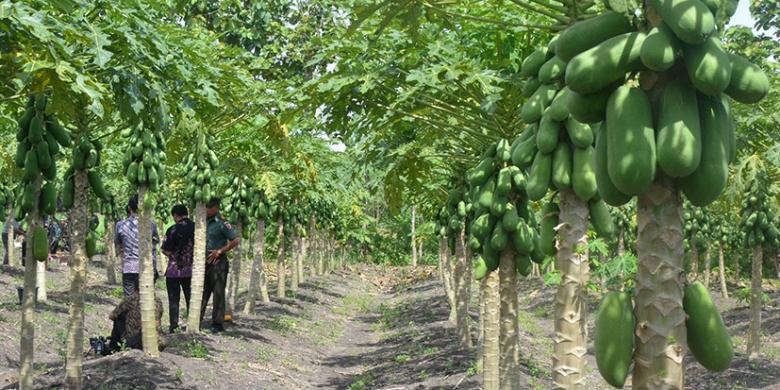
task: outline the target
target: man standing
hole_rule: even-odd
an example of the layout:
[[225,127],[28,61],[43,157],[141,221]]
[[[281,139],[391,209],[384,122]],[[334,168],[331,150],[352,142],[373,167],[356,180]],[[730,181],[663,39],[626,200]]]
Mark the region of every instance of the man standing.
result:
[[201,322],[205,314],[206,306],[213,291],[214,298],[212,316],[212,328],[216,333],[224,330],[223,326],[225,313],[225,292],[228,269],[227,253],[238,245],[239,239],[231,225],[224,220],[219,214],[220,208],[220,198],[213,198],[206,204],[207,224],[207,238],[206,242],[207,256],[207,261],[205,274],[204,293],[201,310]]
[[180,303],[180,294],[183,290],[188,310],[190,306],[190,293],[193,258],[194,236],[194,223],[189,219],[187,208],[183,205],[175,205],[170,212],[175,223],[167,231],[161,248],[163,253],[168,257],[168,266],[165,273],[169,305],[169,333],[174,333],[178,327]]
[[[130,296],[137,288],[139,281],[140,266],[139,253],[138,226],[138,220],[136,215],[138,210],[138,199],[137,195],[133,195],[128,201],[127,210],[128,217],[116,224],[115,244],[118,253],[122,260],[122,281],[125,296]],[[153,267],[157,277],[156,256],[156,245],[160,242],[156,225],[152,220],[152,253]]]

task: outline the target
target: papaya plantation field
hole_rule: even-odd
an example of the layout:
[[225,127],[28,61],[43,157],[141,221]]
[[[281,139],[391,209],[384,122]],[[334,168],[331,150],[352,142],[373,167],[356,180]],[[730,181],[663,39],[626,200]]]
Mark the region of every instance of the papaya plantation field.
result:
[[387,389],[582,390],[620,388],[641,390],[780,389],[780,6],[776,0],[313,0],[307,1],[171,0],[0,0],[0,211],[3,257],[0,269],[0,389]]

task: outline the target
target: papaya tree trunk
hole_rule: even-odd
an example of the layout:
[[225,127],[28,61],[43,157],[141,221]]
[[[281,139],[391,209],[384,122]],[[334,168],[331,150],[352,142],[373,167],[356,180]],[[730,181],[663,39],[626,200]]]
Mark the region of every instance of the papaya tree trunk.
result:
[[556,292],[555,305],[553,372],[554,389],[580,389],[584,387],[583,379],[587,349],[587,296],[586,285],[589,278],[588,245],[587,237],[589,210],[586,202],[581,200],[570,190],[562,190],[560,194],[559,237],[556,259],[556,268],[561,272],[561,281]]
[[485,275],[485,286],[483,291],[485,311],[484,313],[483,364],[483,390],[499,390],[500,386],[500,370],[499,366],[500,356],[500,323],[501,319],[500,312],[500,294],[499,271],[497,270]]
[[711,266],[711,260],[710,256],[711,254],[710,250],[710,246],[708,245],[705,251],[704,256],[704,272],[703,283],[705,287],[705,288],[709,289],[710,278]]
[[[13,228],[9,228],[7,234],[7,246],[5,249],[7,253],[8,259],[8,265],[12,267],[16,267],[18,265],[15,244],[16,237],[15,235],[15,231]],[[7,214],[6,223],[9,227],[13,227],[14,216],[15,214],[13,205],[9,202],[7,210]]]
[[[48,259],[41,262],[35,262],[36,267],[36,271],[37,301],[41,303],[47,302],[46,273]],[[31,243],[28,241],[28,245]]]
[[300,254],[300,237],[297,232],[293,229],[291,244],[291,254],[290,258],[291,262],[291,281],[290,289],[292,293],[296,293],[298,290],[298,286],[299,282],[298,278],[299,274],[298,269],[298,262]]
[[265,232],[265,220],[261,218],[257,222],[257,227],[254,250],[254,257],[252,265],[252,271],[250,277],[250,283],[247,295],[247,300],[244,307],[244,314],[250,314],[255,304],[258,290],[259,290],[262,303],[269,303],[270,299],[267,286],[267,281],[264,266]]
[[[226,315],[228,315],[232,318],[240,285],[240,281],[241,265],[243,253],[242,249],[242,245],[241,241],[235,249],[230,269],[230,277],[226,307]],[[243,237],[243,227],[240,221],[236,225],[235,229],[237,237]]]
[[721,293],[723,298],[728,298],[728,292],[725,274],[725,269],[724,254],[723,245],[719,244],[718,248],[719,266],[719,276],[721,289]]
[[324,236],[322,232],[320,232],[317,239],[318,243],[317,262],[317,275],[324,275],[325,271],[325,263],[324,265],[325,258],[326,244],[324,240]]
[[637,249],[638,253],[635,300],[636,326],[636,345],[632,388],[641,390],[650,389],[684,389],[683,360],[687,345],[684,310],[682,305],[684,276],[683,252],[682,202],[678,192],[671,183],[655,181],[647,193],[639,196],[637,215],[638,230]]
[[70,214],[71,228],[70,263],[70,303],[66,353],[65,388],[78,390],[82,388],[82,369],[84,334],[84,297],[86,286],[87,268],[86,241],[88,210],[88,184],[86,172],[82,170],[74,172],[74,202]]
[[440,258],[441,274],[445,292],[450,309],[449,321],[455,326],[457,323],[457,315],[455,298],[455,294],[452,283],[452,271],[450,265],[451,254],[447,237],[442,237],[440,240],[440,248],[441,254]]
[[412,206],[411,211],[411,242],[412,256],[411,263],[412,267],[416,267],[418,259],[417,258],[416,234],[416,206]]
[[456,241],[456,258],[454,270],[455,278],[456,304],[456,315],[457,325],[456,327],[461,348],[466,349],[470,349],[472,345],[470,330],[470,320],[468,311],[471,294],[470,285],[470,274],[467,250],[465,243],[465,230],[461,230]]
[[479,299],[479,322],[477,346],[478,346],[477,357],[478,367],[483,368],[484,366],[484,356],[485,334],[485,319],[486,315],[485,296],[487,278],[483,278],[478,284],[479,288],[478,301]]
[[305,267],[307,252],[307,244],[308,240],[307,237],[299,237],[299,245],[298,268],[298,278],[299,284],[303,284],[305,281]]
[[286,271],[285,266],[285,246],[284,223],[282,218],[280,217],[278,221],[278,230],[277,235],[279,243],[277,254],[276,270],[277,272],[277,298],[285,298],[286,294],[286,286],[285,275]]
[[756,246],[752,248],[752,268],[751,279],[750,302],[750,319],[747,349],[748,359],[751,360],[757,359],[760,355],[761,342],[760,335],[761,325],[762,293],[762,273],[763,251],[762,246]]
[[24,287],[22,305],[22,317],[20,335],[20,363],[19,390],[32,390],[34,378],[34,357],[35,299],[37,263],[33,255],[32,240],[32,234],[41,224],[38,201],[40,195],[41,183],[41,179],[39,178],[33,183],[34,191],[34,201],[32,209],[27,215],[28,225],[28,242],[30,246],[26,252],[25,257]]
[[697,239],[697,233],[694,227],[691,232],[690,241],[689,240],[691,259],[691,267],[690,265],[691,273],[691,280],[698,280],[699,274],[698,270],[699,262],[699,257],[698,246],[696,245]]
[[207,222],[206,211],[204,203],[200,201],[196,201],[194,213],[194,221],[195,227],[194,236],[193,259],[191,285],[190,309],[188,312],[187,331],[190,333],[195,333],[200,331],[201,320],[200,316],[205,282],[206,252],[206,236]]
[[521,388],[520,379],[519,337],[518,314],[517,275],[514,250],[507,248],[501,253],[498,273],[500,280],[500,357],[499,368],[501,388],[513,390]]
[[[154,274],[154,266],[152,256],[152,240],[151,238],[153,210],[145,207],[141,207],[141,213],[138,223],[139,257],[140,267],[139,284],[140,298],[142,341],[143,349],[146,355],[154,357],[159,356],[158,345],[157,322],[155,297]],[[148,189],[146,186],[140,186],[138,198],[139,204],[143,204],[143,200]],[[198,311],[196,306],[191,306],[192,311]]]
[[113,221],[109,221],[109,217],[106,215],[105,249],[106,247],[105,262],[107,281],[109,285],[117,285],[116,272],[116,249],[113,244],[115,236],[115,224]]
[[622,256],[625,254],[625,250],[624,233],[623,229],[619,229],[618,235],[617,248],[617,254],[618,256]]
[[310,265],[309,270],[309,276],[312,278],[316,277],[317,272],[316,267],[317,238],[316,219],[317,218],[313,215],[310,216],[308,231],[307,242],[307,261]]

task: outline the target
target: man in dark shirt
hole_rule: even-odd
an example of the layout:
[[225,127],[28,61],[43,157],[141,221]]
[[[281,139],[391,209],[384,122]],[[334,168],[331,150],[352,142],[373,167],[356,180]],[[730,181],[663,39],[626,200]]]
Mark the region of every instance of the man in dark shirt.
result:
[[174,333],[178,327],[180,304],[180,294],[183,290],[188,310],[189,310],[194,240],[194,223],[189,219],[187,208],[183,205],[175,205],[170,212],[175,222],[167,231],[162,247],[162,251],[168,258],[168,266],[165,273],[169,305],[169,312],[170,332]]
[[205,314],[207,304],[212,293],[214,297],[212,316],[212,328],[216,333],[224,330],[223,326],[225,313],[225,292],[228,270],[227,253],[238,245],[239,240],[232,226],[219,215],[220,207],[220,198],[213,198],[206,204],[207,210],[207,238],[206,242],[207,260],[204,288],[204,293],[201,310],[201,321]]
[[[113,322],[113,326],[109,344],[109,352],[115,352],[120,350],[123,343],[126,348],[143,349],[142,340],[142,332],[140,302],[140,294],[137,284],[129,297],[127,297],[110,313],[109,317]],[[159,297],[155,296],[157,331],[159,335],[162,313],[162,303]],[[162,338],[158,337],[159,343],[162,344]]]

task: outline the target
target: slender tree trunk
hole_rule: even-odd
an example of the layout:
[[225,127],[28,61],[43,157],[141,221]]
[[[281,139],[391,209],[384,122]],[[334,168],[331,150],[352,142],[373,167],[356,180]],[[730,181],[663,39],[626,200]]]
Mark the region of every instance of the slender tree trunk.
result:
[[[241,264],[243,255],[242,247],[243,243],[241,241],[235,249],[230,271],[230,277],[226,307],[226,315],[228,315],[232,318],[240,285]],[[235,229],[237,237],[243,237],[243,227],[240,221],[238,222]]]
[[417,258],[416,234],[416,206],[412,206],[411,211],[411,238],[412,260],[412,267],[416,267],[418,259]]
[[[41,303],[47,302],[46,273],[48,259],[41,262],[35,262],[36,268],[36,275],[37,297],[37,301]],[[31,241],[28,241],[28,245],[32,244]],[[29,245],[28,247],[28,252],[31,248]]]
[[298,266],[298,276],[299,284],[305,283],[305,264],[307,261],[307,249],[308,237],[300,237],[299,240],[300,242]]
[[308,231],[307,244],[307,260],[310,265],[309,272],[309,276],[312,278],[316,277],[317,273],[316,264],[317,242],[317,238],[316,219],[315,215],[311,215],[310,218]]
[[521,388],[520,377],[519,337],[517,279],[517,274],[514,250],[508,248],[503,251],[500,258],[499,270],[500,286],[500,359],[499,366],[501,389],[515,390]]
[[687,346],[685,315],[682,305],[684,277],[683,252],[682,202],[676,189],[669,183],[656,181],[647,193],[639,196],[637,217],[639,234],[637,242],[638,260],[635,300],[636,326],[636,345],[633,378],[633,388],[638,390],[653,389],[684,389],[683,360]]
[[269,303],[270,299],[267,287],[267,282],[264,267],[265,227],[265,220],[261,218],[257,222],[257,228],[254,249],[254,256],[250,278],[249,288],[247,294],[247,300],[244,307],[244,314],[250,314],[255,304],[258,290],[260,291],[261,299],[262,303]]
[[691,280],[698,280],[699,274],[698,270],[699,256],[698,248],[697,244],[697,232],[695,228],[692,230],[689,243],[690,243],[691,265]]
[[500,356],[500,325],[501,321],[500,308],[500,294],[499,271],[496,270],[485,276],[484,300],[485,312],[484,318],[483,375],[483,390],[499,390],[500,386],[500,370],[499,366]]
[[452,281],[453,282],[450,257],[452,257],[448,243],[448,239],[445,237],[440,237],[440,264],[443,284],[448,301],[450,309],[449,321],[454,325],[457,325],[457,314],[454,287]]
[[705,251],[704,256],[704,274],[703,283],[705,287],[705,288],[709,289],[710,278],[711,266],[711,261],[710,254],[711,256],[710,246],[708,245]]
[[468,267],[468,260],[467,251],[465,243],[465,230],[461,230],[456,241],[456,258],[454,270],[455,278],[456,304],[456,314],[458,338],[462,349],[470,349],[472,345],[470,330],[470,320],[468,312],[470,297],[471,299],[470,280],[470,273]]
[[320,232],[317,239],[318,243],[317,260],[317,275],[324,275],[325,271],[325,263],[324,265],[325,258],[326,244],[324,240],[324,236],[322,232]]
[[625,250],[624,233],[623,229],[620,229],[618,233],[617,256],[622,256],[625,254]]
[[24,288],[22,306],[22,317],[20,335],[20,369],[19,390],[32,390],[34,378],[34,356],[35,302],[36,279],[37,262],[34,257],[32,245],[32,234],[41,223],[38,208],[39,208],[38,201],[40,195],[41,179],[39,178],[34,183],[34,201],[32,209],[27,215],[28,225],[28,242],[30,246],[26,252],[25,257]]
[[291,262],[291,284],[290,289],[292,293],[296,293],[298,290],[298,286],[299,282],[298,278],[299,274],[298,269],[298,262],[300,254],[300,237],[297,232],[293,229],[291,244],[291,254],[290,258]]
[[588,248],[587,234],[589,213],[587,203],[581,200],[571,190],[563,190],[560,194],[560,227],[558,231],[559,238],[556,259],[556,267],[561,273],[561,282],[556,293],[555,306],[553,373],[554,389],[582,389],[584,385],[585,356],[587,352],[587,294],[586,287],[589,277]]
[[484,368],[484,356],[485,334],[485,318],[486,316],[485,293],[487,286],[487,278],[483,278],[478,284],[479,292],[478,296],[479,304],[479,321],[478,338],[477,342],[478,348],[477,354],[478,364],[479,368]]
[[286,294],[286,283],[285,278],[286,274],[285,261],[285,245],[284,224],[283,219],[279,216],[278,225],[278,229],[277,236],[279,241],[279,245],[277,253],[276,272],[277,270],[277,298],[285,298]]
[[70,215],[71,242],[70,249],[70,303],[66,358],[65,381],[66,388],[78,390],[82,388],[82,369],[84,334],[84,297],[86,286],[87,268],[86,241],[88,210],[88,188],[87,175],[85,171],[76,171],[74,175],[74,203]]
[[[141,316],[142,338],[143,349],[146,354],[153,357],[159,356],[158,345],[157,323],[154,278],[154,265],[152,259],[152,238],[151,236],[153,216],[153,210],[141,206],[141,213],[138,223],[139,257],[140,266],[139,284]],[[148,189],[146,186],[140,186],[138,197],[140,206],[143,204],[143,200]],[[192,311],[199,311],[196,306],[191,306]]]
[[191,286],[190,309],[188,312],[188,324],[187,329],[188,333],[195,333],[200,332],[201,318],[201,309],[203,298],[205,279],[206,255],[206,240],[207,220],[205,206],[202,202],[197,201],[195,205],[194,216],[195,229],[194,234],[193,262],[192,271]]
[[762,276],[763,248],[759,246],[752,247],[752,267],[751,282],[750,305],[750,319],[747,349],[748,359],[751,360],[757,359],[760,355],[761,342],[760,335],[761,326],[762,294]]
[[718,253],[719,259],[719,274],[721,289],[721,293],[723,298],[728,298],[728,292],[726,280],[725,275],[725,269],[724,254],[723,245],[719,243],[718,249],[719,255]]
[[115,233],[115,223],[112,221],[108,223],[108,217],[106,217],[105,248],[106,248],[105,263],[107,281],[109,285],[117,285],[116,272],[116,249],[114,245]]
[[[15,232],[14,228],[9,228],[7,234],[7,245],[8,245],[6,249],[8,257],[8,265],[12,267],[18,266],[15,244],[16,239]],[[13,227],[14,214],[15,214],[13,205],[9,201],[9,206],[8,206],[6,223],[7,223],[9,227]]]

